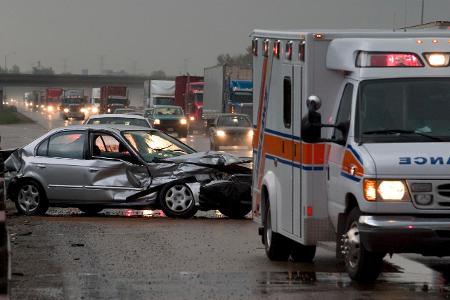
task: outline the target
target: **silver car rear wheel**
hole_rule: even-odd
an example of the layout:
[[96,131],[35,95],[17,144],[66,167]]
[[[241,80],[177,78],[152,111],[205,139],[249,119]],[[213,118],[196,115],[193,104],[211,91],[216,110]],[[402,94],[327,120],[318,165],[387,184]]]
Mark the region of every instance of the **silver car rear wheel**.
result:
[[166,215],[170,217],[190,218],[196,213],[197,209],[195,202],[194,196],[190,188],[184,184],[175,184],[168,187],[162,190],[160,197],[160,203],[163,210]]

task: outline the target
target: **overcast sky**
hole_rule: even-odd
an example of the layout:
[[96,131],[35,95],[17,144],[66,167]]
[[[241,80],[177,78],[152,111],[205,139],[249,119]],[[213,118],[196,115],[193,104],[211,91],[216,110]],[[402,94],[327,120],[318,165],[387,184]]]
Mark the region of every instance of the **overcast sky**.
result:
[[[159,68],[175,76],[186,69],[191,73],[203,73],[203,68],[215,64],[217,55],[223,53],[240,54],[250,42],[248,36],[253,28],[283,29],[320,28],[393,28],[395,13],[396,27],[402,27],[405,21],[405,0],[220,0],[0,0],[0,62],[3,66],[4,56],[8,54],[7,65],[18,64],[22,70],[28,70],[40,60],[43,65],[51,66],[58,72],[62,72],[65,58],[68,72],[78,73],[83,69],[88,69],[90,74],[99,73],[100,57],[104,56],[104,68],[132,72],[133,61],[137,61],[137,72],[150,72]],[[450,0],[425,0],[424,21],[441,20],[450,20]],[[420,22],[420,0],[407,0],[407,24],[412,25]]]

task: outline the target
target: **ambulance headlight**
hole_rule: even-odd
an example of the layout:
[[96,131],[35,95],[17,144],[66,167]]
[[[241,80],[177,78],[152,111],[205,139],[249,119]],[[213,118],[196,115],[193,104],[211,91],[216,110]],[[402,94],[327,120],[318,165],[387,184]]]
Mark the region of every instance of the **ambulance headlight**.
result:
[[410,199],[408,190],[404,181],[398,180],[384,180],[364,179],[363,186],[364,197],[368,201],[409,201]]
[[378,192],[380,196],[383,200],[400,200],[404,199],[406,193],[406,189],[405,184],[401,181],[381,181],[378,186]]
[[450,58],[450,54],[448,53],[424,53],[424,55],[426,59],[431,67],[447,67],[449,64]]

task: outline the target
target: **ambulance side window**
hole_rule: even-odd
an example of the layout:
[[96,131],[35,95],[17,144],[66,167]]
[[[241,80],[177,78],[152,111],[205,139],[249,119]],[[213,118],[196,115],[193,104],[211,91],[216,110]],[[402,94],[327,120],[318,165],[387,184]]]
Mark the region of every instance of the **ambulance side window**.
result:
[[291,108],[292,105],[291,100],[291,78],[289,77],[284,77],[283,84],[283,119],[285,128],[290,128],[291,126],[291,113],[292,115]]
[[340,141],[345,144],[347,137],[348,133],[348,129],[350,125],[351,111],[353,91],[353,84],[348,83],[344,89],[336,119],[336,124],[339,125],[344,124],[347,128],[347,132],[344,136],[343,131],[335,129],[333,136],[335,140]]

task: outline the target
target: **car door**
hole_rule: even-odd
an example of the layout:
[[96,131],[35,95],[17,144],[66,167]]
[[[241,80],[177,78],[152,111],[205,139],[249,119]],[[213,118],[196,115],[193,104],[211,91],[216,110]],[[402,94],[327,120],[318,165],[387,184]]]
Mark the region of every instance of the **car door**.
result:
[[88,198],[90,202],[112,204],[126,201],[126,198],[141,191],[145,188],[149,178],[147,169],[139,161],[132,152],[129,146],[113,135],[113,134],[101,131],[90,132],[90,149],[87,172],[86,174],[87,182],[86,190],[88,191]]
[[85,131],[76,131],[65,131],[56,133],[45,140],[40,144],[37,150],[37,155],[32,163],[36,174],[41,180],[46,191],[46,194],[50,202],[56,203],[61,202],[71,202],[86,197],[84,187],[87,183],[84,174],[86,165],[85,152],[87,145],[87,135]]
[[[335,211],[338,212],[342,211],[345,204],[345,196],[339,188],[339,181],[347,175],[347,174],[343,172],[343,161],[347,146],[348,133],[345,134],[339,130],[335,129],[333,133],[332,139],[334,142],[330,143],[330,148],[328,160],[328,173],[327,177],[329,182],[328,187],[329,210],[331,216],[337,216],[337,213],[331,213]],[[336,118],[335,124],[342,124],[346,123],[350,126],[352,103],[354,88],[354,83],[349,82],[344,86]]]

